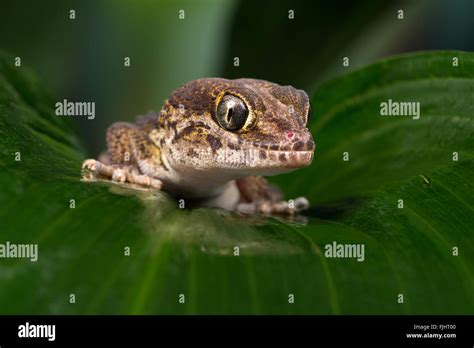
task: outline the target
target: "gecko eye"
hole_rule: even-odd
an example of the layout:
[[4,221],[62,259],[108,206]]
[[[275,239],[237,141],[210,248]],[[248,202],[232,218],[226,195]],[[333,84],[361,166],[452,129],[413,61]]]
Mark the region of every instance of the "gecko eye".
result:
[[249,110],[243,100],[233,95],[228,94],[223,97],[220,101],[217,107],[216,112],[216,117],[218,122],[220,126],[227,130],[232,131],[238,130],[242,128],[245,124],[249,114]]

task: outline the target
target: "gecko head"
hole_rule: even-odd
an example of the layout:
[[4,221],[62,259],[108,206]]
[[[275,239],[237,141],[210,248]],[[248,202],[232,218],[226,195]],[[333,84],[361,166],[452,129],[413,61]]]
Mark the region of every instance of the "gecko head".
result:
[[229,80],[217,78],[207,78],[190,82],[175,90],[165,104],[158,119],[159,127],[164,133],[161,147],[168,163],[175,168],[184,171],[188,169],[226,173],[230,176],[261,175],[273,175],[308,166],[312,161],[315,144],[307,127],[311,111],[308,96],[304,91],[288,86],[281,86],[264,80],[246,79]]

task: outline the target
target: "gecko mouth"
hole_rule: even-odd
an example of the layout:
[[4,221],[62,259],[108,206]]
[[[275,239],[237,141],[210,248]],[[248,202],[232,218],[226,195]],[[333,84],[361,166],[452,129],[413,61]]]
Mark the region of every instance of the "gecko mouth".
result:
[[297,169],[306,167],[311,164],[314,155],[315,143],[311,138],[306,141],[299,141],[292,144],[284,144],[278,143],[274,144],[268,143],[254,143],[244,151],[241,147],[239,153],[245,155],[241,161],[238,161],[237,167],[242,168],[249,175],[274,175],[292,171]]
[[310,165],[313,159],[314,151],[310,150],[295,151],[293,150],[288,151],[274,150],[266,150],[264,154],[260,149],[258,160],[248,162],[240,168],[248,175],[262,175],[267,176],[280,174],[290,172],[294,170],[306,167]]
[[288,151],[274,150],[269,150],[264,153],[260,153],[260,158],[265,157],[264,162],[269,163],[271,167],[275,166],[287,168],[298,168],[305,167],[311,164],[313,158],[314,152],[313,150],[304,150],[298,151],[292,150]]
[[279,144],[271,145],[265,148],[260,147],[259,154],[259,159],[264,163],[274,164],[277,166],[287,168],[299,168],[307,166],[311,163],[313,157],[315,146],[314,142],[311,138],[306,141],[298,141],[290,145],[282,146]]
[[269,151],[268,155],[271,161],[273,157],[274,159],[281,164],[286,168],[298,168],[305,167],[310,165],[313,159],[314,151],[312,150],[304,150],[302,151],[275,151],[275,153],[271,153],[274,151]]
[[306,167],[311,164],[314,154],[314,150],[260,150],[258,152],[258,159],[248,162],[246,166],[246,171],[248,175],[274,175],[289,172],[297,169]]

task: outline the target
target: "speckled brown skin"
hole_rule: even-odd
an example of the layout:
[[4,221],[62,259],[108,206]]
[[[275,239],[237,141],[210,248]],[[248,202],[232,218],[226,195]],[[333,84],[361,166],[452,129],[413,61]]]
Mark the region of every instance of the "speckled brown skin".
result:
[[[281,86],[267,81],[251,79],[228,80],[217,78],[207,78],[189,82],[173,92],[158,114],[150,114],[137,120],[134,124],[119,122],[112,125],[107,132],[107,153],[101,162],[94,160],[86,160],[83,165],[86,177],[101,177],[162,189],[176,197],[199,202],[203,205],[247,212],[290,214],[307,207],[307,202],[303,197],[292,201],[283,201],[279,190],[269,185],[261,175],[274,175],[307,166],[311,163],[315,146],[312,136],[306,127],[310,110],[309,100],[307,94],[290,86]],[[229,94],[239,97],[248,109],[248,118],[242,129],[230,131],[220,126],[216,119],[216,108],[223,97]]]

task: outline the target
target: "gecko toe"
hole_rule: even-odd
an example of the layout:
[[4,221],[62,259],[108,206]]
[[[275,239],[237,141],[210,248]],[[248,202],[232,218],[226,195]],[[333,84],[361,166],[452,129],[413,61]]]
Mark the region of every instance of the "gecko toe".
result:
[[115,181],[124,183],[126,181],[127,177],[127,176],[124,170],[120,169],[115,169],[113,172],[112,176],[112,180]]
[[96,160],[92,159],[88,159],[84,161],[82,165],[82,169],[88,170],[94,172],[97,170]]
[[310,205],[308,199],[307,199],[304,197],[299,197],[294,200],[294,208],[296,211],[300,211],[308,209]]

